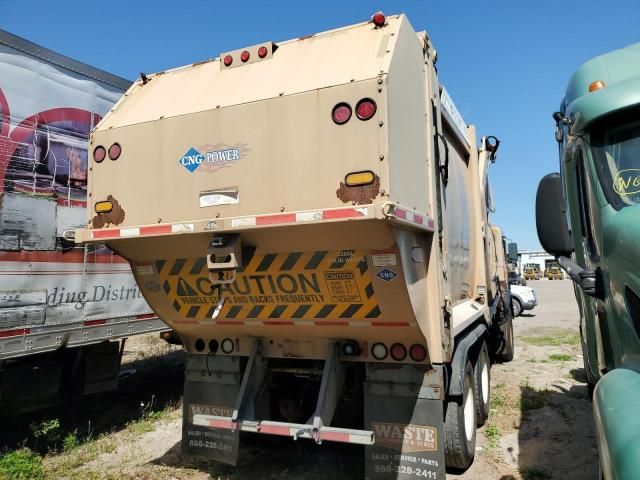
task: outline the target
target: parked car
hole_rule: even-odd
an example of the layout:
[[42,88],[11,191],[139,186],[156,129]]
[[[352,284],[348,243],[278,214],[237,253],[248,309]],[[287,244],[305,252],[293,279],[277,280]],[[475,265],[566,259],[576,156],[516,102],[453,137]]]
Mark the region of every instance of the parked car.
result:
[[526,280],[517,272],[513,271],[508,273],[508,283],[510,286],[513,285],[517,285],[526,286]]
[[513,311],[513,316],[516,317],[520,316],[523,311],[528,310],[532,310],[537,304],[537,297],[534,289],[530,287],[515,284],[511,284],[510,287]]

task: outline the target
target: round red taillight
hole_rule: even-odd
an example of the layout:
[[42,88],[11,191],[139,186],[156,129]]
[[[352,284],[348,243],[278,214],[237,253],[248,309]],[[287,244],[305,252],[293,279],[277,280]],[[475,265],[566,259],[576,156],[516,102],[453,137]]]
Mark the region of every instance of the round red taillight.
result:
[[246,62],[248,61],[250,57],[250,53],[248,51],[244,51],[241,53],[241,57],[240,57],[242,62]]
[[352,114],[351,107],[346,103],[339,103],[333,108],[332,113],[332,118],[335,123],[339,125],[346,124],[344,123],[348,122]]
[[356,114],[359,119],[365,121],[371,119],[375,114],[377,110],[377,105],[372,99],[366,98],[359,101],[356,107]]
[[386,21],[385,15],[381,12],[377,12],[372,18],[373,24],[377,27],[381,27],[385,25]]
[[390,350],[390,354],[393,359],[397,361],[401,361],[405,359],[407,355],[407,351],[405,346],[399,343],[396,343],[391,346]]
[[371,352],[373,357],[377,360],[383,360],[387,357],[388,353],[387,347],[382,343],[375,343],[371,348]]
[[93,157],[95,162],[99,163],[103,161],[105,159],[106,155],[106,151],[104,147],[102,146],[98,146],[94,149],[93,153]]
[[268,53],[268,49],[265,47],[263,46],[258,49],[258,55],[260,58],[264,58],[266,57]]
[[233,57],[230,55],[226,55],[223,61],[225,66],[230,66],[233,62]]
[[113,143],[110,147],[108,151],[109,158],[112,160],[117,160],[119,157],[121,153],[121,146],[117,143]]
[[427,355],[427,353],[426,349],[423,345],[417,344],[415,344],[410,347],[409,354],[412,359],[417,362],[421,362],[425,360]]

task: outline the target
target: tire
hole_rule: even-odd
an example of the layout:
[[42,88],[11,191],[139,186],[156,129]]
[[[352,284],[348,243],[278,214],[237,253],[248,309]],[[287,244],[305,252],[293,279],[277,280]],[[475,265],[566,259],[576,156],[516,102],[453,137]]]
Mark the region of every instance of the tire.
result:
[[486,343],[483,342],[475,362],[474,369],[474,400],[476,407],[476,416],[477,426],[480,427],[484,425],[490,414],[490,366],[489,352]]
[[513,318],[520,316],[521,315],[523,310],[521,302],[516,298],[512,297]]
[[464,373],[464,385],[461,403],[450,399],[447,403],[444,427],[445,437],[445,463],[448,468],[462,471],[467,469],[472,463],[475,455],[476,437],[476,410],[474,398],[474,375],[471,363],[467,362]]
[[498,357],[501,362],[508,362],[512,361],[514,357],[515,347],[513,328],[513,322],[512,318],[507,319],[507,320],[502,328],[503,334],[503,344],[502,349]]

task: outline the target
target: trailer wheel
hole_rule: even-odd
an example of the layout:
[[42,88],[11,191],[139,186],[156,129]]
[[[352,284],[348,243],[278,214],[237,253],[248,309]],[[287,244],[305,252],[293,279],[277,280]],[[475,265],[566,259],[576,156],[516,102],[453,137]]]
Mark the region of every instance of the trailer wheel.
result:
[[447,402],[444,428],[445,434],[445,463],[447,467],[459,470],[466,470],[472,463],[475,455],[476,435],[476,410],[474,398],[474,380],[473,369],[470,362],[466,363],[464,374],[464,388],[461,403],[451,399]]
[[474,386],[474,399],[476,406],[476,414],[477,426],[483,426],[490,415],[490,364],[488,348],[485,342],[483,342],[478,354],[474,369],[474,375],[475,379]]

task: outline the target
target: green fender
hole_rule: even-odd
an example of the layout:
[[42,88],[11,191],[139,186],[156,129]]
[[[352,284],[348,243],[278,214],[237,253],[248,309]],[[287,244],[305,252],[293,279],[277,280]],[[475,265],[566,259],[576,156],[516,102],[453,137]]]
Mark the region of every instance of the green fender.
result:
[[593,405],[596,432],[599,448],[600,464],[606,480],[636,480],[640,478],[640,373],[619,367],[603,376],[595,388]]

